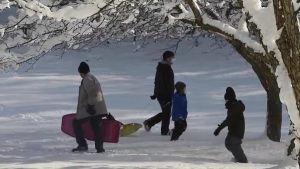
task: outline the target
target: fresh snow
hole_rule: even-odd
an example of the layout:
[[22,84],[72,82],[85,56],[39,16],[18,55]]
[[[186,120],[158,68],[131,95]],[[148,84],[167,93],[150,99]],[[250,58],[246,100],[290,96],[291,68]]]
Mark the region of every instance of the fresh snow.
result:
[[[297,104],[290,77],[284,62],[282,58],[282,55],[275,41],[281,36],[281,30],[278,30],[277,28],[273,5],[268,5],[268,7],[261,8],[261,0],[243,0],[243,4],[246,11],[248,11],[251,16],[253,21],[258,27],[261,31],[263,42],[268,48],[269,53],[271,51],[275,52],[275,56],[279,63],[279,64],[276,70],[277,81],[280,89],[281,89],[280,93],[280,97],[282,102],[287,105],[288,112],[291,118],[291,120],[294,124],[297,131],[294,133],[299,139],[300,133],[300,121],[299,112]],[[298,146],[297,149],[300,149]]]
[[[11,4],[15,4],[16,3],[23,8],[27,15],[29,16],[38,15],[41,19],[44,15],[45,16],[59,20],[66,20],[71,21],[79,19],[84,19],[100,11],[101,8],[108,4],[108,2],[104,0],[89,0],[85,1],[85,3],[74,6],[76,7],[68,6],[64,7],[56,11],[50,11],[52,10],[41,2],[36,0],[29,1],[21,0],[10,1],[5,1],[0,4],[0,10],[6,8],[8,8]],[[114,1],[114,5],[118,5],[118,4],[123,1],[119,0]]]
[[139,14],[139,10],[137,9],[133,11],[132,11],[131,15],[129,15],[128,19],[122,22],[122,23],[127,24],[133,22],[137,21],[136,20],[136,16]]
[[3,37],[5,32],[5,28],[0,28],[0,37]]
[[[65,56],[61,58],[61,52],[51,53],[43,58],[30,69],[30,65],[22,65],[18,72],[4,72],[0,74],[1,85],[0,90],[0,146],[0,169],[9,169],[72,168],[81,168],[164,169],[168,168],[181,169],[262,169],[270,168],[275,169],[296,169],[296,163],[286,156],[286,142],[275,143],[268,140],[265,136],[266,99],[265,93],[250,66],[228,46],[221,48],[209,39],[199,39],[199,48],[189,41],[181,42],[177,52],[177,58],[174,67],[176,81],[180,80],[187,83],[189,107],[188,129],[178,142],[169,142],[169,137],[160,137],[158,125],[149,134],[142,130],[131,137],[121,138],[119,144],[104,144],[107,152],[103,154],[86,153],[82,154],[73,154],[69,151],[76,146],[74,139],[67,136],[60,131],[61,117],[65,114],[72,113],[76,110],[77,95],[80,78],[77,72],[77,66],[82,61],[88,61],[92,71],[100,80],[109,109],[121,122],[140,122],[160,111],[157,101],[151,101],[149,97],[153,91],[153,81],[156,65],[163,51],[172,48],[176,42],[169,42],[151,43],[135,52],[136,45],[125,42],[83,51],[66,51]],[[226,135],[226,128],[217,138],[212,134],[218,123],[222,122],[226,115],[223,98],[224,92],[227,86],[232,86],[236,89],[238,97],[243,100],[247,107],[245,114],[246,120],[246,135],[243,146],[250,162],[249,164],[236,164],[231,162],[232,156],[225,148],[223,143]],[[283,140],[289,140],[287,136],[289,121],[285,112],[283,128]],[[94,152],[92,142],[89,148]]]
[[10,6],[9,0],[1,0],[0,6],[0,10],[7,8],[11,7]]
[[277,49],[277,47],[276,40],[280,37],[281,31],[277,29],[276,21],[273,4],[269,5],[267,6],[269,7],[262,7],[261,4],[261,0],[243,0],[243,4],[245,8],[245,9],[252,17],[250,21],[254,22],[257,26],[258,28],[261,32],[264,45],[268,46],[268,52],[273,51]]
[[[236,39],[241,41],[241,42],[245,43],[245,45],[251,48],[256,52],[261,53],[265,53],[265,52],[261,44],[254,40],[249,37],[249,33],[245,28],[243,21],[242,19],[239,26],[239,29],[236,29],[232,26],[228,24],[218,20],[214,20],[210,18],[202,11],[197,3],[197,0],[193,0],[194,5],[196,6],[198,10],[201,14],[202,15],[203,23],[204,24],[210,25],[221,30],[227,34],[232,36]],[[245,17],[242,18],[245,19]]]
[[300,7],[300,3],[298,1],[300,0],[292,0],[292,1],[294,8],[295,11],[298,11]]

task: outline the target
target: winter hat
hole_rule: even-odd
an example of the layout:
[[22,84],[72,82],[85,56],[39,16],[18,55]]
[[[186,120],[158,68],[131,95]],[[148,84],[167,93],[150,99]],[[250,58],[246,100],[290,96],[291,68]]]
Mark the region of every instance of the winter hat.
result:
[[78,68],[78,72],[81,73],[86,74],[90,72],[90,70],[89,65],[85,62],[81,62]]
[[184,89],[186,88],[186,84],[183,82],[180,81],[176,83],[175,86],[176,92],[180,94],[184,94]]
[[228,87],[226,90],[226,92],[224,96],[224,99],[227,100],[236,100],[236,95],[234,89],[232,87]]
[[163,54],[163,60],[165,60],[169,58],[174,58],[175,54],[171,51],[165,51]]

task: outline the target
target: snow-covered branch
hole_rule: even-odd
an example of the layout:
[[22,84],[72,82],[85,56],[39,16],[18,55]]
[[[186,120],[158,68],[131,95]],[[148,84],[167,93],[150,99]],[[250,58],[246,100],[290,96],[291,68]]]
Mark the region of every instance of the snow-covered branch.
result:
[[53,18],[59,20],[65,20],[74,21],[78,19],[83,19],[91,16],[95,14],[100,12],[103,8],[107,8],[108,6],[109,5],[114,4],[112,5],[117,5],[123,1],[121,0],[113,0],[109,1],[103,0],[88,0],[84,2],[86,3],[82,3],[72,6],[66,6],[59,9],[55,11],[53,11],[47,6],[36,0],[14,0],[12,1],[7,1],[3,2],[0,9],[4,9],[5,7],[9,7],[12,5],[17,5],[25,11],[28,16],[38,15],[41,18],[45,16],[51,18]]
[[[86,8],[90,7],[91,1],[86,1],[60,6],[54,5],[55,7],[51,8],[45,5],[37,4],[30,6],[34,1],[26,2],[20,9],[11,4],[11,8],[3,9],[7,11],[11,10],[13,15],[8,18],[8,22],[4,24],[0,22],[0,32],[2,36],[0,40],[2,46],[1,51],[6,54],[0,61],[1,67],[9,67],[20,63],[49,51],[54,47],[58,45],[63,45],[64,47],[76,49],[95,46],[109,40],[114,40],[118,41],[124,39],[131,39],[136,40],[149,37],[156,39],[170,37],[170,38],[183,37],[194,28],[190,26],[184,26],[176,23],[171,24],[167,21],[168,13],[172,10],[172,6],[164,7],[164,3],[160,2],[153,2],[152,0],[138,1],[122,1],[113,0],[109,1],[101,1],[106,3],[101,9],[97,7],[97,11],[86,15]],[[60,15],[57,15],[57,11],[67,10]],[[69,10],[77,9],[76,13],[72,12],[68,13]],[[20,50],[24,53],[25,49],[25,54],[19,55]],[[34,14],[29,11],[36,11]]]
[[248,12],[251,18],[250,21],[254,23],[256,25],[260,32],[262,37],[262,43],[267,46],[268,50],[268,51],[272,51],[277,48],[276,41],[280,36],[281,32],[282,31],[277,29],[276,19],[274,13],[274,9],[273,5],[269,5],[266,7],[262,7],[261,2],[260,0],[243,0],[243,5],[245,9],[246,12]]
[[200,27],[205,30],[220,34],[220,35],[225,37],[227,39],[236,39],[240,41],[246,45],[247,46],[251,48],[256,52],[260,53],[264,53],[264,49],[263,49],[262,45],[255,40],[250,37],[246,26],[245,25],[245,17],[241,18],[240,23],[238,28],[234,28],[231,24],[225,23],[219,20],[215,20],[210,18],[199,6],[196,0],[186,0],[187,4],[188,3],[192,10],[195,16],[195,20]]
[[294,10],[297,12],[299,12],[300,6],[300,1],[298,0],[292,0],[293,6],[294,6]]

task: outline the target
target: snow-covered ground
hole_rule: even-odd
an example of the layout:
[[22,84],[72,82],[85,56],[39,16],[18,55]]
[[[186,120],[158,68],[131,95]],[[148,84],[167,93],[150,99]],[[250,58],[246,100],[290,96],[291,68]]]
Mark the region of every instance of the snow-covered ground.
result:
[[[122,169],[126,168],[147,169],[240,169],[260,169],[264,168],[281,169],[294,169],[296,163],[285,156],[288,127],[288,116],[284,113],[283,136],[283,143],[276,143],[269,141],[264,135],[265,130],[266,102],[265,93],[250,66],[229,47],[219,48],[214,42],[207,39],[201,39],[198,48],[192,41],[186,41],[181,43],[177,52],[177,59],[174,65],[176,79],[187,83],[189,106],[188,129],[178,142],[169,142],[169,137],[160,137],[159,126],[154,127],[150,134],[142,130],[131,137],[121,138],[119,144],[104,144],[107,152],[103,154],[88,153],[80,154],[73,154],[69,151],[76,146],[74,139],[63,134],[60,130],[61,119],[62,115],[75,112],[78,88],[81,80],[77,72],[78,64],[82,61],[88,61],[92,71],[99,79],[102,84],[109,110],[122,122],[141,122],[159,111],[159,107],[156,101],[151,101],[149,97],[153,91],[153,81],[156,65],[163,51],[167,49],[173,49],[175,42],[162,42],[148,45],[135,52],[136,45],[129,43],[119,43],[84,51],[67,51],[62,59],[59,52],[52,53],[43,58],[28,70],[28,65],[23,65],[18,72],[0,73],[0,168],[18,169],[29,168],[62,168],[66,169],[75,168],[109,168]],[[224,107],[223,95],[227,86],[232,86],[236,89],[238,97],[244,101],[247,107],[245,114],[246,118],[246,135],[243,146],[250,162],[249,164],[236,164],[231,162],[232,156],[225,148],[223,144],[226,134],[226,129],[217,138],[212,134],[217,125],[225,118],[226,114]],[[89,147],[94,152],[92,142]]]

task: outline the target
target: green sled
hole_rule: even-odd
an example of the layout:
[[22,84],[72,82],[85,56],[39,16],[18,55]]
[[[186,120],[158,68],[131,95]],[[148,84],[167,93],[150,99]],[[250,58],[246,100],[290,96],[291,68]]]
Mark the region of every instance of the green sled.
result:
[[142,125],[138,123],[128,123],[130,124],[125,124],[121,126],[120,132],[120,136],[122,137],[126,137],[132,135],[132,134],[137,132],[141,127],[142,129]]

